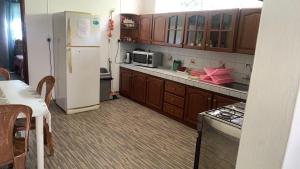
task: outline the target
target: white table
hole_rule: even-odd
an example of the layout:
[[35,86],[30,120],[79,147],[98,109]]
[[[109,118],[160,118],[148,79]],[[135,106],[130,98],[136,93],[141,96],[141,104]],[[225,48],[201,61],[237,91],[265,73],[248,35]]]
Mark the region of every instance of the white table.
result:
[[[18,80],[11,80],[9,81],[0,81],[0,99],[2,99],[2,102],[0,102],[0,104],[7,104],[3,100],[6,99],[9,105],[10,104],[21,104],[26,105],[32,108],[33,112],[32,111],[32,116],[35,117],[36,121],[36,133],[37,153],[37,168],[40,169],[44,169],[44,144],[43,123],[43,119],[44,117],[48,117],[47,121],[51,122],[50,113],[45,103],[43,98],[38,95],[35,91],[35,88],[33,88],[29,86],[23,82]],[[49,126],[51,128],[50,123]]]

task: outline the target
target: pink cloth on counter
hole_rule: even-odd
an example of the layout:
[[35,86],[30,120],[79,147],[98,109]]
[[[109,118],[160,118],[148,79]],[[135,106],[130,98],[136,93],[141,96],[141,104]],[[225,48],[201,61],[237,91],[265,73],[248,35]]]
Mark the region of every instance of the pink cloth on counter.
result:
[[204,68],[204,71],[200,70],[195,70],[191,72],[191,75],[194,76],[198,76],[200,79],[202,81],[215,84],[222,84],[234,82],[234,80],[230,74],[232,71],[232,69],[226,68]]

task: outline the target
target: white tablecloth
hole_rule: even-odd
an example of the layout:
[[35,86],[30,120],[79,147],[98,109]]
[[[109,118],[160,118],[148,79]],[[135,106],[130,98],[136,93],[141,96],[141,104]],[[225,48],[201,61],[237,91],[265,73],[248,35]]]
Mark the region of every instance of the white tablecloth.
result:
[[46,120],[46,121],[49,125],[50,131],[51,133],[51,115],[43,98],[36,93],[35,88],[33,88],[29,86],[23,82],[18,80],[11,80],[9,81],[0,81],[0,104],[21,104],[26,105],[32,108],[33,112],[32,116],[37,118],[36,119],[36,123],[37,151],[37,161],[38,169],[43,169],[44,167],[44,150],[43,145],[44,141],[43,132],[43,120],[45,116]]
[[51,131],[51,115],[43,98],[37,94],[35,88],[33,88],[29,86],[23,82],[18,80],[11,80],[9,81],[0,81],[0,104],[21,104],[26,105],[32,108],[33,113],[32,116],[35,117],[40,116],[44,116],[46,119],[47,124],[48,122],[50,129],[50,133]]

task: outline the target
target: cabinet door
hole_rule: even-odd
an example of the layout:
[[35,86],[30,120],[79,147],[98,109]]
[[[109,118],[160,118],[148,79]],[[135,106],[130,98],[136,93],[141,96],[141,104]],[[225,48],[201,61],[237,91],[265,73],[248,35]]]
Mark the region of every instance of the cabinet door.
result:
[[146,79],[146,75],[136,72],[134,72],[132,78],[132,90],[131,97],[136,101],[141,103],[145,103],[146,101],[146,87],[147,83]]
[[238,11],[238,9],[234,9],[236,10],[231,10],[213,11],[209,12],[208,29],[206,44],[206,49],[209,50],[227,52],[232,52],[234,47],[234,39],[236,31],[236,23]]
[[[137,42],[139,34],[139,16],[135,14],[120,14],[120,40],[123,42]],[[132,20],[132,23],[124,23],[125,20],[129,20],[127,19]]]
[[165,37],[166,39],[166,33],[167,15],[165,14],[155,14],[157,15],[153,15],[153,19],[152,34],[152,43],[155,44],[163,45],[166,44]]
[[205,47],[206,34],[207,24],[208,13],[206,12],[193,12],[191,13],[187,13],[186,16],[185,35],[184,42],[184,46],[185,48],[204,49]]
[[147,105],[156,109],[160,110],[162,109],[163,97],[164,84],[164,80],[158,78],[152,77],[148,77],[147,80],[147,92],[146,103]]
[[132,71],[125,69],[121,68],[120,71],[120,94],[127,97],[130,97],[132,84]]
[[236,50],[236,51],[240,53],[250,54],[254,54],[255,52],[256,43],[259,26],[261,11],[261,9],[241,9],[240,14],[237,43]]
[[241,101],[240,99],[236,99],[223,96],[219,95],[214,95],[213,104],[213,108],[218,108],[224,106],[225,106],[236,103]]
[[139,31],[139,42],[143,43],[147,43],[147,44],[151,43],[151,38],[152,22],[152,15],[148,14],[150,15],[141,15],[140,18],[139,26],[140,24]]
[[209,92],[199,89],[191,87],[188,87],[187,90],[186,97],[186,101],[184,117],[184,121],[193,126],[196,127],[197,123],[197,118],[199,113],[206,111],[210,109],[211,109],[212,98],[213,94]]
[[184,13],[175,13],[173,14],[168,14],[167,21],[167,33],[166,42],[171,46],[182,47],[183,43],[184,31],[185,17]]

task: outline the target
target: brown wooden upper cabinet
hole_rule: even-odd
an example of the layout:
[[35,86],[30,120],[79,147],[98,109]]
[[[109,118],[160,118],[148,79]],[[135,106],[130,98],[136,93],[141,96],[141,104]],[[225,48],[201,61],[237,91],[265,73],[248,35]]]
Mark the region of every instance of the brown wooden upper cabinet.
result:
[[261,9],[241,9],[240,12],[238,34],[237,42],[236,46],[236,50],[238,53],[253,54],[255,53],[255,50],[257,37],[259,26],[261,13]]
[[201,49],[205,49],[206,32],[207,26],[208,13],[206,12],[194,12],[190,13],[187,13],[186,16],[185,32],[184,47],[187,48]]
[[183,45],[184,34],[185,20],[185,13],[174,13],[172,14],[168,14],[167,19],[166,32],[167,30],[166,42],[168,45],[178,47],[182,47]]
[[167,20],[168,14],[154,14],[153,17],[152,34],[152,44],[165,45],[166,43],[165,39],[167,34],[167,28],[166,30]]
[[139,35],[139,42],[149,44],[151,43],[151,39],[152,25],[152,14],[149,14],[145,15],[141,15],[140,17],[139,26],[140,24]]
[[233,9],[235,10],[226,10],[210,11],[209,13],[208,24],[207,35],[206,46],[206,50],[220,51],[225,52],[232,52],[234,47],[234,39],[236,31],[236,25],[237,21],[238,9]]

